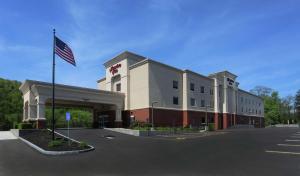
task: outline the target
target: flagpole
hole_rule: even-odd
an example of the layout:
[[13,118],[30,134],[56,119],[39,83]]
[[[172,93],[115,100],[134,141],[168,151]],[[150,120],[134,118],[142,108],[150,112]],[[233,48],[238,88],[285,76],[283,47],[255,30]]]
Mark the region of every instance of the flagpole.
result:
[[54,134],[55,118],[55,29],[53,29],[53,57],[52,74],[52,140],[55,140]]

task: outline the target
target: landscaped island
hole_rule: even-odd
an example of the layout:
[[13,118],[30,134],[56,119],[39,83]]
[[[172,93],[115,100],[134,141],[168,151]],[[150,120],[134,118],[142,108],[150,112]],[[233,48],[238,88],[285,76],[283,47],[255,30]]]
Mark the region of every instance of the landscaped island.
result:
[[80,142],[72,139],[69,139],[61,134],[55,133],[55,140],[52,140],[52,134],[50,130],[45,130],[47,129],[41,130],[33,130],[30,129],[26,130],[20,130],[19,135],[22,138],[33,144],[46,151],[88,151],[93,149],[93,147],[89,145],[84,142]]

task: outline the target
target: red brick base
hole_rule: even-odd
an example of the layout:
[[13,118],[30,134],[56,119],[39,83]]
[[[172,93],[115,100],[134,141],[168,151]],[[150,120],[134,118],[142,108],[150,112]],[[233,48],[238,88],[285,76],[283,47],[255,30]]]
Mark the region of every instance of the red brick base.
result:
[[[153,120],[155,126],[181,126],[185,127],[192,126],[197,126],[202,125],[206,120],[205,118],[207,113],[199,111],[187,111],[164,109],[157,109],[153,108]],[[218,113],[214,113],[208,112],[207,117],[208,123],[215,123],[215,130],[224,129],[228,128],[235,125],[246,124],[250,122],[256,126],[254,127],[264,127],[264,118],[248,116],[244,116],[227,113],[226,114]],[[122,111],[122,119],[123,123],[118,123],[114,122],[114,127],[121,127],[119,126],[128,127],[130,124],[130,116],[134,116],[134,120],[141,122],[150,123],[152,122],[152,108],[144,108],[142,109],[138,109],[127,111]]]
[[40,119],[36,121],[36,128],[39,129],[45,129],[46,127],[46,120],[42,120]]

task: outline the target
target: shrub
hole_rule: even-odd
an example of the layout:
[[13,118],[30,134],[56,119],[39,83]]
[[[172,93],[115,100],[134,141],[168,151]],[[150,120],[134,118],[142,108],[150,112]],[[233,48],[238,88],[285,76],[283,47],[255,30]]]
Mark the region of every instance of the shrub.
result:
[[79,147],[83,148],[87,148],[88,146],[88,144],[84,142],[80,142],[79,145]]
[[19,123],[18,125],[18,129],[33,129],[33,125],[30,123]]
[[209,123],[208,126],[208,131],[214,131],[214,123]]
[[56,147],[61,146],[63,142],[60,140],[52,140],[54,141],[50,141],[48,144],[48,147]]

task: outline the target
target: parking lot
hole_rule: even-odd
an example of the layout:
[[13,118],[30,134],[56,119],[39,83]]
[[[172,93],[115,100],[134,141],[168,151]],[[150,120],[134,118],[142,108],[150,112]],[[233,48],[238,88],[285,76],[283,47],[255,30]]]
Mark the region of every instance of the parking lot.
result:
[[[194,137],[176,138],[171,140],[161,137],[135,137],[98,129],[92,130],[70,130],[71,137],[83,141],[87,142],[95,147],[95,151],[84,153],[78,155],[60,156],[46,156],[39,153],[19,140],[10,140],[0,141],[0,175],[67,175],[179,175],[224,175],[228,176],[241,175],[300,175],[300,130],[296,128],[270,128],[266,129],[238,129],[222,131],[225,134]],[[61,131],[63,134],[67,131]]]

